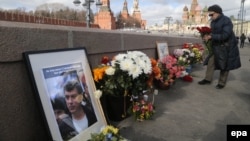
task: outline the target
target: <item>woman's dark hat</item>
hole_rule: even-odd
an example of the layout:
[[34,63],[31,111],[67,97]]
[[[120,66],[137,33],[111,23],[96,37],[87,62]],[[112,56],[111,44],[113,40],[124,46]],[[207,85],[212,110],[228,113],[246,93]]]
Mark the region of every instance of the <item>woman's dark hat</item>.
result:
[[222,14],[222,8],[218,5],[213,5],[209,7],[208,6],[208,11],[213,11],[217,13]]

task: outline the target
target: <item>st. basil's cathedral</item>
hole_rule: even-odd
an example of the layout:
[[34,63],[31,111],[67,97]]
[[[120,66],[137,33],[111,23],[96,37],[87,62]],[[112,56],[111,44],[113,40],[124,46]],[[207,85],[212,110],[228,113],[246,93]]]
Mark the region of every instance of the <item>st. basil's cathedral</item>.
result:
[[190,11],[186,5],[183,9],[182,19],[182,23],[185,25],[199,25],[206,24],[204,25],[208,24],[208,9],[206,5],[203,9],[202,9],[200,5],[198,4],[198,0],[192,0],[191,6],[190,9]]

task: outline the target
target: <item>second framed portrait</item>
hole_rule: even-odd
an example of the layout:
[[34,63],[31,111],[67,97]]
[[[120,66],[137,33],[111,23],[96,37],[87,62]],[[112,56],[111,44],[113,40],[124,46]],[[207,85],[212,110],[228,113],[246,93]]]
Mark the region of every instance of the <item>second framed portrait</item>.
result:
[[158,54],[158,59],[161,60],[168,55],[169,55],[168,43],[166,42],[160,41],[156,41],[157,52]]

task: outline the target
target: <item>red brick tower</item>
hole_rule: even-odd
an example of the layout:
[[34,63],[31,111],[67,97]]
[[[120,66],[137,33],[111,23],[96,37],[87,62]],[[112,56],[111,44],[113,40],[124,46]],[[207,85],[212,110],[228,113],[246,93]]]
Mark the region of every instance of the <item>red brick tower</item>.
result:
[[95,16],[95,22],[93,23],[100,25],[98,26],[102,29],[116,29],[115,18],[113,13],[110,8],[110,0],[102,0],[102,6],[101,6],[99,11]]
[[123,6],[122,13],[121,11],[121,16],[125,19],[127,19],[129,16],[128,10],[127,1],[125,0]]

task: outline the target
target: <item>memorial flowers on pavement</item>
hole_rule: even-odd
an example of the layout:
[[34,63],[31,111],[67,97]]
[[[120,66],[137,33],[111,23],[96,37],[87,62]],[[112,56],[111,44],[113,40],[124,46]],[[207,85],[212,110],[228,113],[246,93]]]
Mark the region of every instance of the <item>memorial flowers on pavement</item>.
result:
[[204,49],[201,44],[195,43],[197,44],[189,43],[184,43],[183,45],[183,49],[189,49],[193,54],[194,52],[194,57],[193,62],[190,62],[194,64],[197,63],[201,63],[203,59],[202,57]]
[[185,66],[185,67],[194,63],[195,59],[195,54],[188,49],[175,49],[174,52],[174,54],[177,59],[177,64],[181,66]]
[[146,100],[142,99],[141,100],[134,102],[133,103],[132,108],[131,106],[131,111],[134,116],[136,120],[141,121],[151,119],[154,113],[154,105],[150,102]]
[[158,66],[160,69],[161,74],[158,78],[158,80],[159,80],[165,85],[163,86],[168,86],[174,83],[175,79],[181,77],[182,73],[183,73],[184,67],[177,64],[178,63],[176,58],[172,55],[168,55],[163,58],[163,59],[158,61]]
[[91,139],[87,140],[90,141],[127,141],[127,139],[123,138],[119,133],[119,129],[114,127],[110,125],[106,126],[105,128],[101,129],[101,132],[99,133],[92,133],[91,135]]
[[148,88],[148,86],[146,82],[148,81],[152,70],[151,62],[148,56],[142,52],[140,51],[129,51],[126,53],[118,54],[111,60],[107,57],[103,57],[102,62],[103,64],[93,70],[94,80],[97,87],[97,89],[101,90],[103,94],[109,94],[118,96],[121,95],[128,95],[128,94],[136,96],[137,95],[142,94],[143,90],[149,89]]

